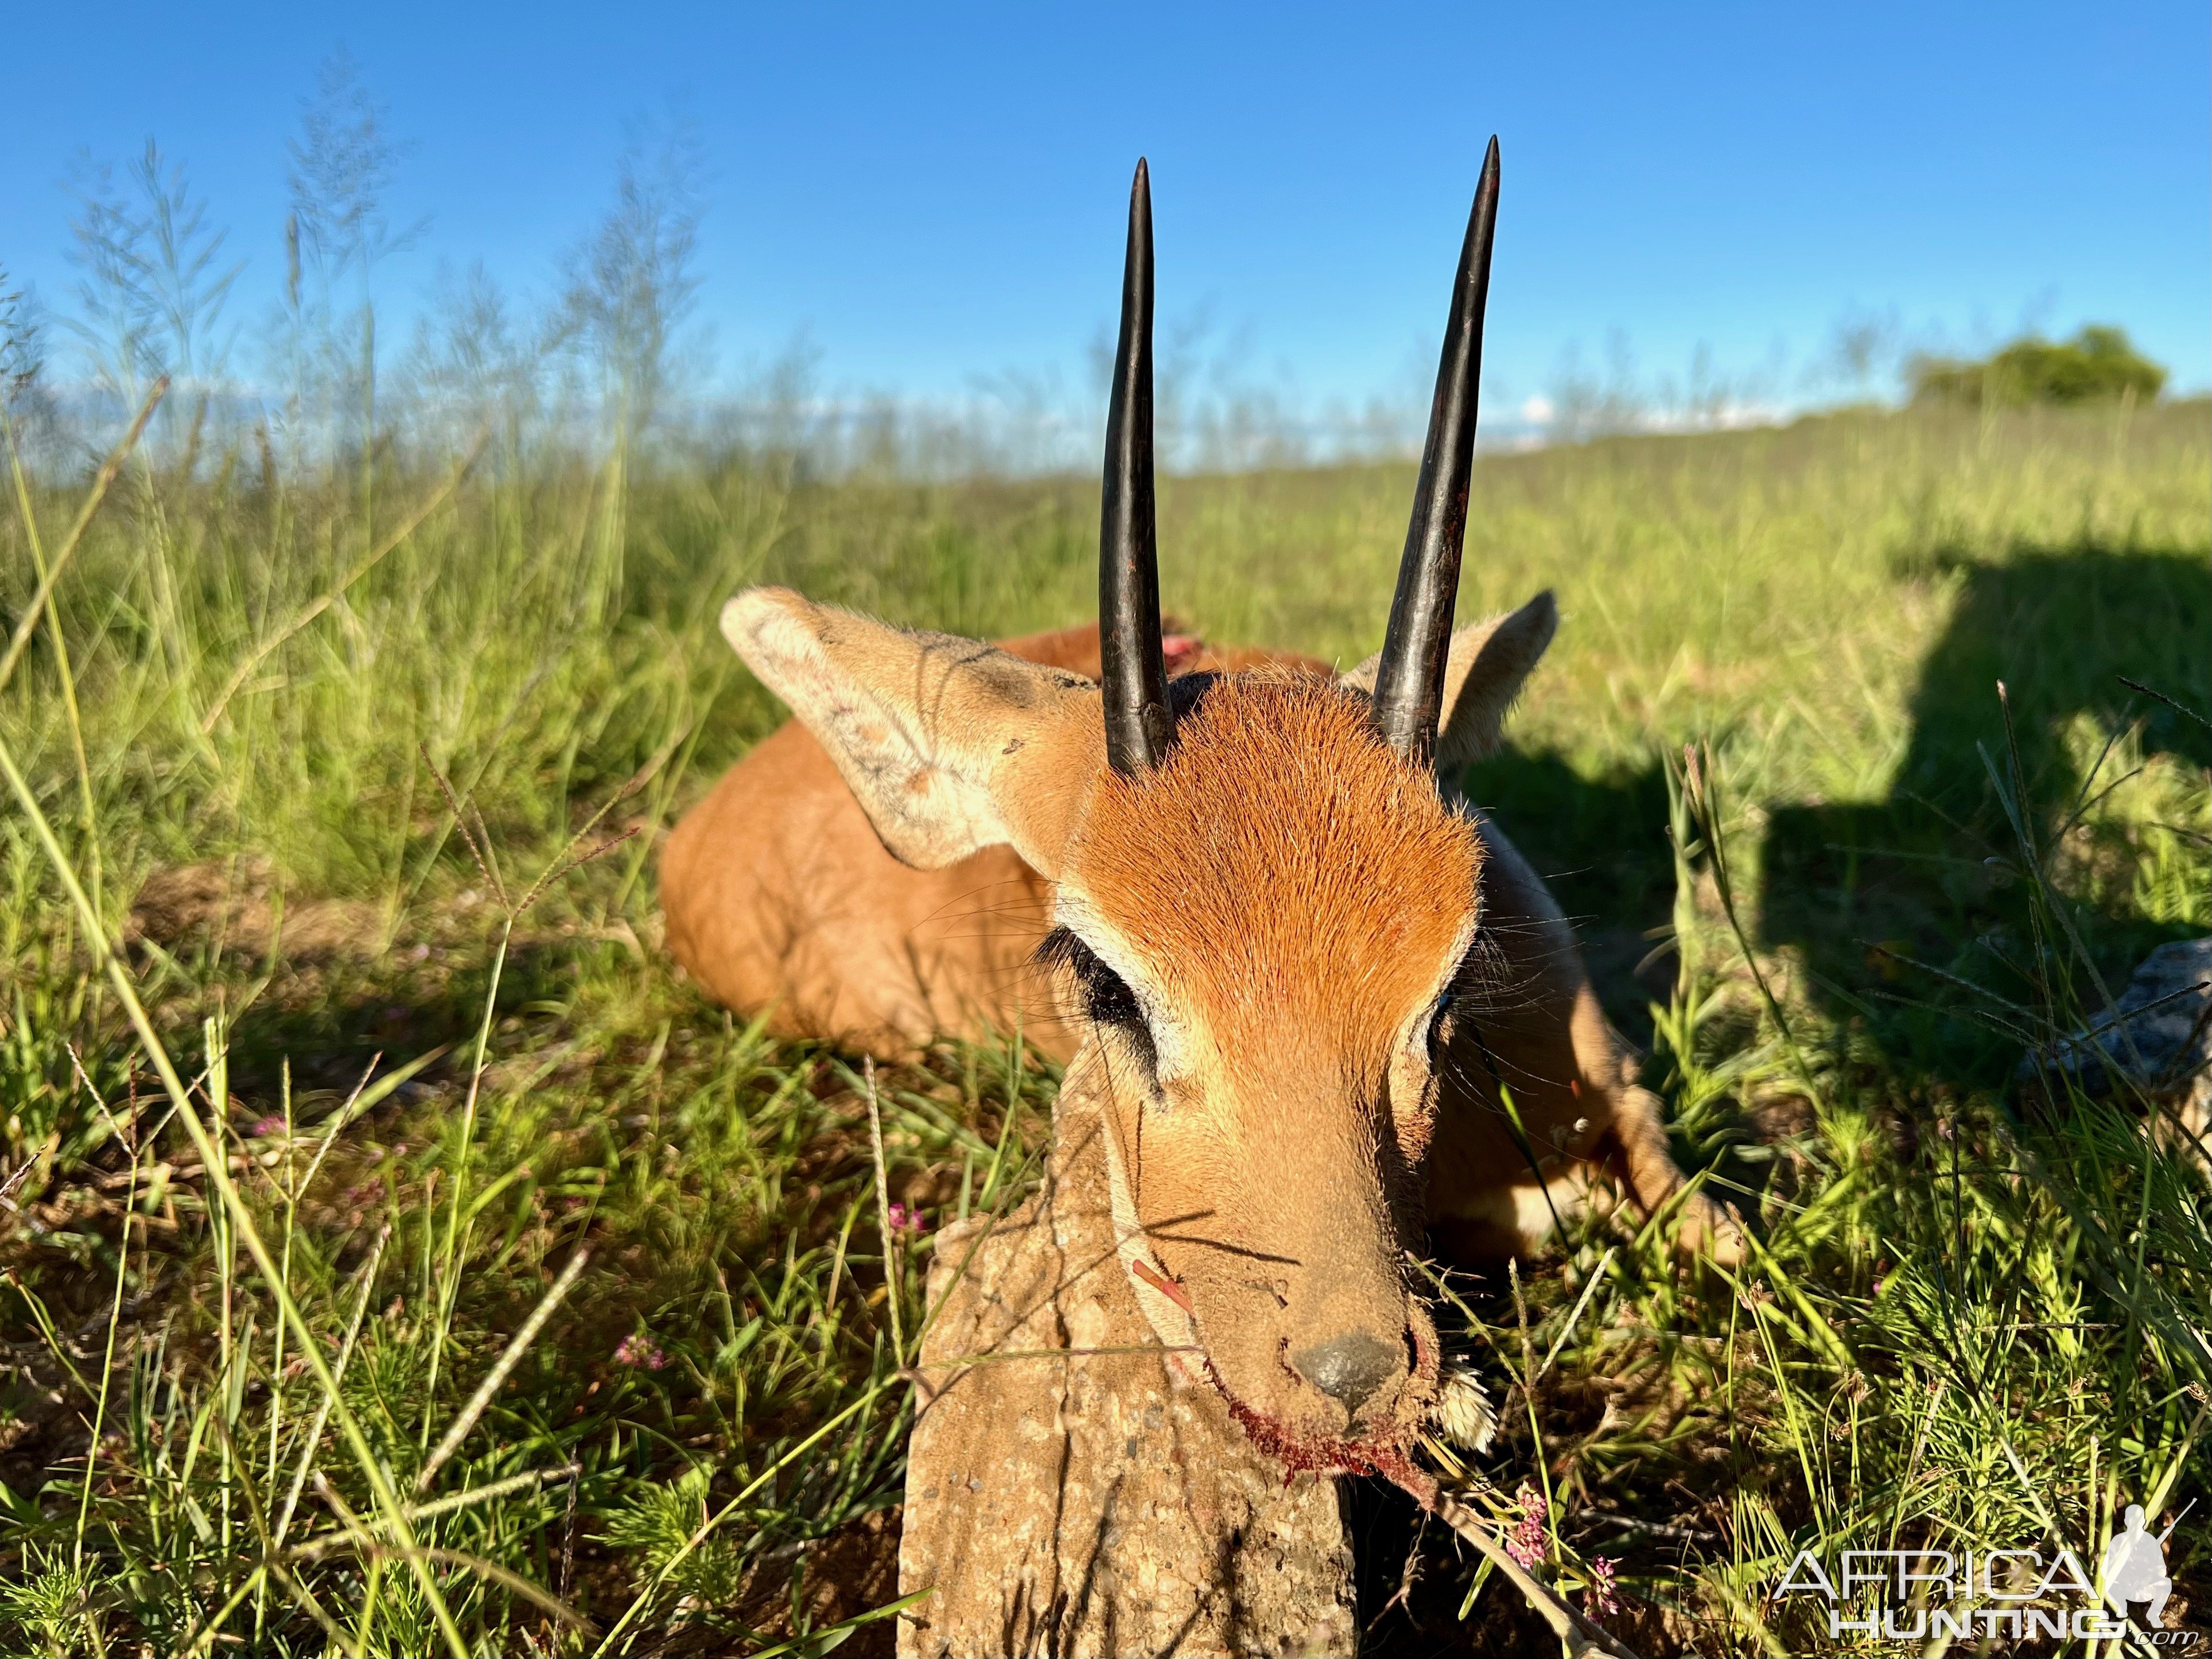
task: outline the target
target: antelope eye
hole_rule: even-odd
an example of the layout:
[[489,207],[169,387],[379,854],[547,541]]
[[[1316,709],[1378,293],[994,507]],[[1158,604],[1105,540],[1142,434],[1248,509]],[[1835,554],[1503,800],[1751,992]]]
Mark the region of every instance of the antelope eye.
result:
[[1134,994],[1126,981],[1069,928],[1056,926],[1036,950],[1035,959],[1042,967],[1066,969],[1073,977],[1082,997],[1085,1017],[1094,1024],[1115,1028],[1135,1052],[1157,1094],[1158,1091],[1158,1054],[1154,1038]]
[[1086,1017],[1094,1022],[1142,1031],[1146,1029],[1142,1013],[1134,994],[1126,981],[1075,933],[1062,926],[1053,929],[1039,946],[1036,957],[1042,966],[1064,968],[1073,975],[1083,998]]
[[1451,1036],[1451,1015],[1455,998],[1453,989],[1447,988],[1438,997],[1431,1012],[1427,1024],[1425,1044],[1428,1060],[1433,1070],[1438,1063]]

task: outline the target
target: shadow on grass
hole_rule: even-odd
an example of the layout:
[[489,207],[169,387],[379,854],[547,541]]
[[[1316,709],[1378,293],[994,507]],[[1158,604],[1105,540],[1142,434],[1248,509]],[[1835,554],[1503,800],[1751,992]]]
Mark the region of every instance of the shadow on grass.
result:
[[[440,945],[429,957],[416,960],[405,945],[374,958],[288,964],[247,1017],[233,1027],[229,1047],[231,1085],[242,1104],[271,1103],[281,1098],[283,1069],[289,1066],[294,1089],[345,1096],[381,1055],[378,1075],[427,1051],[444,1047],[447,1054],[421,1079],[465,1082],[489,987],[491,945],[471,940]],[[587,956],[617,947],[570,939],[517,939],[501,969],[494,1014],[495,1025],[558,1008],[574,998],[579,975],[592,971]]]
[[[2086,714],[2107,732],[2136,728],[2139,753],[2212,766],[2212,732],[2123,683],[2123,675],[2197,708],[2212,702],[2212,569],[2198,552],[2120,550],[2021,549],[2000,562],[1978,562],[1944,550],[1899,561],[1900,580],[1963,579],[1951,621],[1924,662],[1909,708],[1912,736],[1886,799],[1772,807],[1764,843],[1764,896],[1756,943],[1801,953],[1815,996],[1837,1018],[1864,1017],[1879,1046],[1893,1058],[1967,1084],[1998,1081],[2016,1057],[2016,1044],[1948,1012],[1966,994],[1905,966],[1875,945],[2021,998],[2039,967],[2026,962],[2027,889],[2009,867],[2019,847],[1984,758],[2009,768],[1997,682],[2004,681],[2039,845],[2125,769],[2110,760],[2093,781],[2068,727]],[[1650,1003],[1665,999],[1674,971],[1672,952],[1654,947],[1671,920],[1674,876],[1667,836],[1667,786],[1658,762],[1586,779],[1556,754],[1505,752],[1470,769],[1465,787],[1531,859],[1577,927],[1594,983],[1610,1018],[1639,1045],[1650,1042]],[[2113,988],[2153,946],[2188,930],[2144,920],[2136,906],[2113,900],[2093,905],[2087,942]],[[2107,866],[2130,849],[2106,849]]]
[[[1870,803],[1790,805],[1773,811],[1765,841],[1762,944],[1801,951],[1818,994],[1836,1014],[1864,1013],[1886,1052],[1961,1082],[1994,1084],[2010,1068],[2017,1044],[1947,1012],[1968,994],[1900,965],[1881,945],[2023,1001],[2056,965],[2029,961],[2028,886],[2016,873],[2019,843],[1990,769],[2010,770],[2000,681],[2009,694],[2012,732],[2037,846],[2043,847],[2124,769],[2108,759],[2094,778],[2068,728],[2084,714],[2108,733],[2135,727],[2142,756],[2171,755],[2197,768],[2212,765],[2212,732],[2123,683],[2123,675],[2198,708],[2207,704],[2212,634],[2212,570],[2199,552],[2021,548],[2002,562],[1975,562],[1947,552],[1900,562],[1905,579],[1960,575],[1964,582],[1948,626],[1924,661],[1911,704],[1911,743],[1885,799]],[[2114,989],[2149,948],[2189,930],[2150,921],[2100,880],[2083,939]],[[2091,832],[2075,828],[2083,859],[2100,856]],[[2124,862],[2134,849],[2118,847],[2106,854]]]
[[1639,1047],[1649,1047],[1652,1029],[1650,1004],[1666,1000],[1675,973],[1674,957],[1663,942],[1672,914],[1674,870],[1668,836],[1668,794],[1665,779],[1656,759],[1640,768],[1617,769],[1595,780],[1585,778],[1558,754],[1505,751],[1470,769],[1464,781],[1468,794],[1531,861],[1574,925],[1592,981],[1609,1018]]

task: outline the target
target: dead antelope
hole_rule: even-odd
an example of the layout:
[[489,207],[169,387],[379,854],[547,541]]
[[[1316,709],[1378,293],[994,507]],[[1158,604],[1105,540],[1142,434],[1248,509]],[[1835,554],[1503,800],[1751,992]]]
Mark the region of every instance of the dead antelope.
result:
[[[1382,652],[1340,677],[1300,660],[1210,663],[1171,677],[1160,620],[1153,510],[1151,212],[1146,167],[1135,176],[1107,436],[1097,676],[1072,671],[1088,636],[1046,636],[1006,647],[895,628],[772,587],[738,593],[720,619],[731,646],[799,717],[734,769],[670,840],[661,884],[672,945],[701,982],[744,1013],[772,1009],[784,1030],[901,1048],[939,1030],[1011,1030],[1024,958],[1051,969],[1076,1066],[1103,1068],[1108,1164],[1119,1248],[1150,1322],[1170,1345],[1194,1345],[1246,1427],[1297,1465],[1359,1466],[1403,1445],[1436,1399],[1438,1341],[1405,1265],[1411,1240],[1463,1262],[1519,1249],[1622,1182],[1647,1213],[1680,1195],[1658,1108],[1593,995],[1566,922],[1540,878],[1492,823],[1438,787],[1486,751],[1555,628],[1551,595],[1453,635],[1498,170],[1493,142],[1466,231],[1407,540]],[[1736,1234],[1701,1194],[1680,1203],[1682,1242],[1730,1249]]]

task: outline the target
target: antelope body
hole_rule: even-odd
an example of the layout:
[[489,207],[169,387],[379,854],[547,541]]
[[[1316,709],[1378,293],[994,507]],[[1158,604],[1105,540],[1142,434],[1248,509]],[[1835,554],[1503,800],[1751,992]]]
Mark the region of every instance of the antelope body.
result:
[[[1099,628],[993,645],[897,629],[775,588],[740,592],[721,617],[728,642],[799,718],[742,761],[670,839],[661,889],[673,951],[711,994],[784,1031],[907,1052],[938,1032],[1027,1036],[1100,1076],[1117,1246],[1148,1321],[1166,1344],[1191,1349],[1252,1434],[1295,1467],[1387,1467],[1434,1407],[1440,1363],[1436,1330],[1405,1267],[1425,1228],[1437,1253],[1468,1263],[1527,1248],[1562,1216],[1626,1193],[1647,1213],[1679,1199],[1682,1244],[1732,1251],[1734,1228],[1700,1194],[1681,1194],[1658,1109],[1592,994],[1568,925],[1538,877],[1494,824],[1438,786],[1488,750],[1556,625],[1548,592],[1500,619],[1452,632],[1498,172],[1494,141],[1462,253],[1413,523],[1383,651],[1347,674],[1298,657],[1181,649],[1173,675],[1160,622],[1152,504],[1150,195],[1139,167],[1108,439]],[[1032,963],[1049,970],[1056,1019],[1024,1001]]]

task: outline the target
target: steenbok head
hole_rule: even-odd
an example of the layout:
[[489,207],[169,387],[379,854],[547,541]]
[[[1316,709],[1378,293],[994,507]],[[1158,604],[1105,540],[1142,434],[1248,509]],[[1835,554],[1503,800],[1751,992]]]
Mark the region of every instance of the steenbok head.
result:
[[1071,1071],[1092,1076],[1102,1096],[1118,1235],[1141,1303],[1165,1340],[1194,1346],[1248,1426],[1295,1462],[1333,1467],[1389,1461],[1431,1406],[1438,1367],[1435,1330],[1407,1279],[1406,1249],[1420,1237],[1423,1160],[1434,1127],[1454,997],[1467,986],[1482,925],[1483,844],[1473,822],[1441,797],[1437,776],[1486,746],[1553,626],[1548,594],[1491,629],[1450,635],[1467,502],[1498,165],[1493,140],[1464,240],[1410,531],[1381,654],[1342,678],[1279,672],[1169,680],[1162,647],[1153,511],[1151,214],[1145,167],[1135,177],[1108,434],[1101,562],[1102,683],[1020,660],[976,641],[896,629],[780,589],[750,590],[729,601],[721,624],[733,647],[817,737],[895,856],[938,869],[991,845],[1008,845],[1054,884],[1054,929],[1042,953],[1088,1037]]

